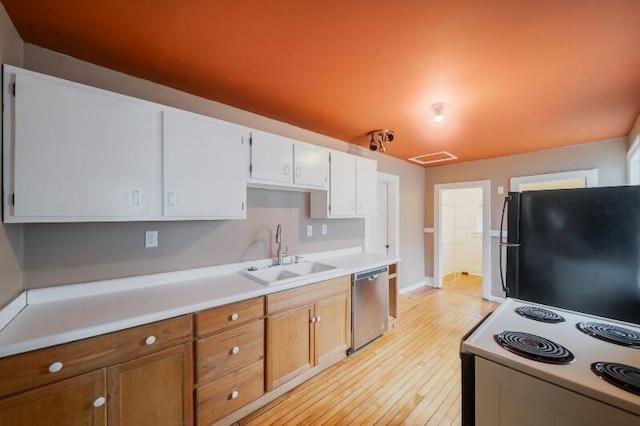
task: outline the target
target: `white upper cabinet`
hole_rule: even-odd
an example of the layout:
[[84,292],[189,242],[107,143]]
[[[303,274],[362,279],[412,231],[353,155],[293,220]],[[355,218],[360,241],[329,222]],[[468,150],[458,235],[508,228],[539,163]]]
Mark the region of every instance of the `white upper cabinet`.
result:
[[356,216],[373,216],[377,214],[377,164],[375,160],[360,157],[356,157]]
[[293,161],[293,147],[294,141],[283,137],[255,130],[251,132],[251,170],[250,175],[252,179],[274,183],[289,184],[293,183],[294,166]]
[[241,126],[196,114],[171,109],[162,111],[163,145],[163,212],[166,217],[205,219],[223,219],[246,218],[246,187],[248,175],[248,148],[249,130]]
[[377,165],[376,161],[337,151],[330,151],[330,173],[328,194],[320,192],[311,194],[311,218],[335,218],[362,217],[376,214],[377,192]]
[[328,184],[329,168],[329,151],[325,148],[301,142],[294,142],[294,183],[305,186],[321,188],[326,188]]
[[5,222],[85,221],[143,219],[151,215],[159,158],[159,148],[154,125],[154,111],[150,105],[107,92],[51,78],[42,78],[34,73],[8,74],[5,70],[5,80],[15,81],[15,97],[7,92],[13,91],[10,81],[5,84],[5,117],[13,126],[6,126],[4,133],[5,175]]
[[254,130],[251,139],[251,162],[250,183],[254,186],[297,190],[314,189],[326,189],[328,184],[329,166],[328,149],[280,136]]

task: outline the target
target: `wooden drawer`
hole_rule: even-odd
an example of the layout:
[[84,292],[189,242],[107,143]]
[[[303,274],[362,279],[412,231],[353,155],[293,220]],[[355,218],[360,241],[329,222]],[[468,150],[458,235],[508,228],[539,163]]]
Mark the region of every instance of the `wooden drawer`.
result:
[[252,321],[260,319],[264,316],[264,297],[260,297],[215,308],[196,314],[196,332],[199,337]]
[[208,425],[230,414],[245,405],[263,395],[264,391],[264,373],[263,360],[257,362],[227,375],[204,386],[198,388],[197,395],[198,425]]
[[197,359],[196,380],[198,384],[204,383],[264,358],[264,320],[260,320],[198,340],[196,349]]
[[[192,316],[188,315],[112,333],[0,359],[0,397],[36,387],[93,370],[115,364],[168,347],[192,340]],[[55,363],[61,363],[60,370],[52,373],[50,369],[55,370]]]
[[267,315],[313,303],[317,301],[341,294],[350,292],[350,285],[351,283],[350,276],[345,276],[310,285],[294,289],[271,294],[266,296]]

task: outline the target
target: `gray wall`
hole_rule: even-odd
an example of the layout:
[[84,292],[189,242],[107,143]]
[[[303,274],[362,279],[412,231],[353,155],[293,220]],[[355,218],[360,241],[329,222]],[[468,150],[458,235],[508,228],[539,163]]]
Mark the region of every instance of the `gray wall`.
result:
[[[437,167],[427,169],[426,207],[425,222],[427,227],[434,227],[434,185],[447,183],[482,180],[491,180],[491,229],[499,230],[501,209],[504,196],[497,194],[497,186],[504,186],[505,192],[510,190],[510,178],[514,177],[597,168],[599,185],[604,186],[622,185],[626,183],[626,149],[627,137],[616,139],[516,155]],[[498,238],[492,238],[492,295],[501,297],[498,263]],[[426,276],[433,276],[434,248],[433,234],[428,234],[425,239],[425,252],[427,261]]]
[[[22,290],[22,273],[21,269],[23,245],[22,225],[8,225],[0,224],[0,308],[13,299]],[[17,33],[2,4],[0,4],[0,63],[22,66],[23,62],[23,42]],[[0,163],[0,181],[2,181],[2,167]]]
[[[37,224],[24,225],[24,287],[28,288],[182,269],[274,256],[273,233],[278,222],[283,226],[284,244],[288,244],[290,252],[301,253],[363,245],[364,224],[362,219],[309,220],[309,194],[253,189],[248,192],[248,219],[244,221],[169,222],[165,223]],[[94,65],[29,44],[24,45],[24,68],[199,113],[319,145],[376,159],[379,170],[400,176],[401,206],[400,253],[403,259],[400,269],[400,287],[424,282],[424,257],[425,170],[400,160],[368,151],[344,142],[244,111]],[[159,230],[159,249],[142,248],[144,230]],[[327,237],[319,235],[321,222],[330,225]],[[306,238],[306,224],[314,225],[314,237]]]

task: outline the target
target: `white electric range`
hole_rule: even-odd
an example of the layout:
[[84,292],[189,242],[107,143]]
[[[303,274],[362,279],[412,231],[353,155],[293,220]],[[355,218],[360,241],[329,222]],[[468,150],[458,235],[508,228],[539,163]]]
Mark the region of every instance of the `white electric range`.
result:
[[463,339],[461,344],[462,376],[463,424],[480,426],[573,425],[640,425],[640,326],[515,299],[507,299],[495,312],[487,317]]

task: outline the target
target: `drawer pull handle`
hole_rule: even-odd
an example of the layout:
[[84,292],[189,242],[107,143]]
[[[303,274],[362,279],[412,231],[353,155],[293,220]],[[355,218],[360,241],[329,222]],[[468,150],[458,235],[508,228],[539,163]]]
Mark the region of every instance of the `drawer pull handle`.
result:
[[147,337],[145,340],[146,345],[151,345],[155,343],[156,341],[156,337],[152,335],[152,336]]
[[48,367],[49,372],[54,373],[58,372],[63,368],[63,364],[60,362],[54,362]]
[[238,391],[234,390],[231,394],[231,399],[237,399],[239,395]]
[[103,396],[99,397],[95,400],[94,399],[93,406],[96,408],[98,408],[104,405],[106,401],[106,400]]
[[233,313],[230,318],[232,320],[230,321],[234,321],[238,320],[239,316],[237,313]]
[[238,346],[234,346],[231,351],[232,354],[238,354],[240,350]]

